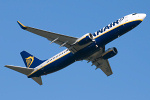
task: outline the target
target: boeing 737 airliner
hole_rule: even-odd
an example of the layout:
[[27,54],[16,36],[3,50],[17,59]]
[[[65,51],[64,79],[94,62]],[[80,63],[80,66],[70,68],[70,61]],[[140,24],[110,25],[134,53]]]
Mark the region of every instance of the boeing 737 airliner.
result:
[[73,63],[77,61],[84,60],[86,60],[93,63],[91,64],[96,66],[96,69],[99,68],[108,76],[112,74],[112,71],[108,61],[108,59],[116,55],[118,51],[115,47],[110,48],[107,50],[105,50],[105,45],[134,28],[142,22],[146,16],[146,14],[140,13],[134,13],[123,17],[115,21],[99,30],[92,34],[88,33],[79,38],[73,37],[68,36],[42,30],[30,27],[24,25],[18,21],[17,21],[21,28],[25,30],[41,36],[47,38],[51,43],[55,43],[61,46],[68,48],[54,56],[47,60],[40,60],[34,56],[25,51],[23,51],[20,53],[26,66],[27,67],[23,67],[8,65],[4,66],[24,74],[29,78],[31,78],[35,81],[40,85],[42,85],[42,81],[41,77],[42,75],[46,75],[57,71],[64,68]]

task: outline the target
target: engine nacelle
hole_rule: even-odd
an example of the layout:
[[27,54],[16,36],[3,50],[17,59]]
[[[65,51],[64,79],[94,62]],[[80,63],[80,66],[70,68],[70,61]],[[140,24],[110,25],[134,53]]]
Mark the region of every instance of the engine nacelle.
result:
[[93,41],[94,39],[93,40],[93,35],[90,33],[88,33],[84,35],[78,39],[76,40],[78,41],[74,42],[80,45],[84,45]]
[[118,53],[117,49],[114,47],[112,48],[110,48],[103,53],[102,56],[103,59],[108,59],[114,56]]

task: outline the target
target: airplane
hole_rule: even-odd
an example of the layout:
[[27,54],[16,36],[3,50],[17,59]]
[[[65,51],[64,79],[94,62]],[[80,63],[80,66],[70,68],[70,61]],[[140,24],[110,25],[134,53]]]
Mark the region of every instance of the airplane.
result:
[[26,66],[26,67],[15,66],[11,65],[5,65],[5,67],[6,67],[21,73],[27,75],[28,78],[31,78],[40,85],[42,85],[42,81],[41,76],[49,74],[58,71],[77,61],[85,60],[88,62],[92,62],[92,65],[96,65],[96,69],[99,68],[108,76],[112,75],[113,73],[110,66],[108,59],[114,56],[118,53],[117,49],[114,47],[105,50],[105,45],[124,34],[131,30],[141,23],[145,18],[147,14],[141,13],[134,13],[127,15],[115,21],[104,27],[92,34],[93,33],[88,33],[78,38],[64,35],[52,32],[45,31],[43,30],[30,27],[24,25],[18,21],[17,22],[22,29],[43,37],[48,39],[51,43],[55,43],[59,45],[67,48],[68,49],[66,49],[47,60],[41,60],[36,57],[25,51],[23,51],[20,53],[24,62]]

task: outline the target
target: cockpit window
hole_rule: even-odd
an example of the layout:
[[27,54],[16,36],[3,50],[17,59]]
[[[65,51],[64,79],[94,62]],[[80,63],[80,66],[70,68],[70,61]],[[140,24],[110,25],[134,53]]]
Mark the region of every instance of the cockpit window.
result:
[[131,15],[136,15],[138,13],[134,13]]

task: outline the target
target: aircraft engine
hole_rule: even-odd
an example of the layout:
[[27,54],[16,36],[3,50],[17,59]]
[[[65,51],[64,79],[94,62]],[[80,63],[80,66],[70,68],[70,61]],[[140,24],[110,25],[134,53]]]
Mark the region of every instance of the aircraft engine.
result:
[[84,45],[93,41],[94,41],[93,36],[91,33],[88,33],[84,35],[78,39],[77,39],[76,43],[79,45]]
[[117,49],[114,47],[112,48],[110,48],[103,53],[102,56],[103,59],[108,59],[114,56],[118,53]]

